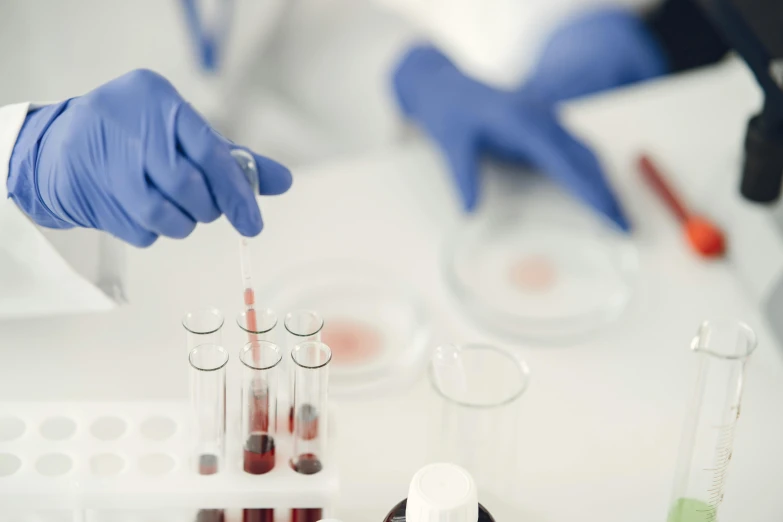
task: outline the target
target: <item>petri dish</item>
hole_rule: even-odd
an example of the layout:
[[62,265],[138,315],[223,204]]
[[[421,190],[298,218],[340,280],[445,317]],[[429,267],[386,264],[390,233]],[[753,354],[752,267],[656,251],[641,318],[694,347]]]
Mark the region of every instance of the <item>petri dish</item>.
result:
[[477,322],[493,332],[518,341],[542,344],[560,344],[579,340],[596,332],[618,318],[631,298],[638,265],[637,251],[627,235],[572,205],[566,205],[564,209],[544,209],[523,201],[524,211],[502,212],[479,216],[463,225],[454,233],[444,249],[444,272],[448,287],[467,313]]
[[361,396],[371,391],[384,392],[410,384],[427,369],[431,326],[429,313],[419,298],[387,273],[350,262],[334,261],[296,269],[276,279],[276,284],[264,290],[261,295],[265,303],[282,313],[299,309],[315,310],[325,319],[320,339],[332,348],[332,360],[330,364],[330,395],[337,397]]

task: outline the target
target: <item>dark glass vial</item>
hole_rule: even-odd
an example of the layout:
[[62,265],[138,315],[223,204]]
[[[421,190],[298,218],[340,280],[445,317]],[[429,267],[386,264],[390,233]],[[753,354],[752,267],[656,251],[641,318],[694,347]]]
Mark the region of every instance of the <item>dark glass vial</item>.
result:
[[[393,508],[383,521],[385,522],[406,522],[406,513],[407,499],[404,499]],[[495,522],[491,514],[479,503],[479,511],[478,522]]]

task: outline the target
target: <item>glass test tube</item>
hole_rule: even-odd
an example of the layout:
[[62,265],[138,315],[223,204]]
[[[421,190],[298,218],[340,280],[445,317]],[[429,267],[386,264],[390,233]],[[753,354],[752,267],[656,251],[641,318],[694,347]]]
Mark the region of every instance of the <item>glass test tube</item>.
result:
[[431,431],[438,438],[433,441],[433,452],[439,460],[461,465],[474,477],[484,499],[497,518],[502,521],[505,508],[510,510],[503,499],[514,498],[513,488],[519,483],[520,466],[516,449],[519,445],[519,403],[529,383],[529,370],[525,362],[513,351],[493,345],[475,344],[441,346],[436,349],[430,370],[430,379],[435,392],[441,397],[439,427]]
[[320,315],[315,312],[308,310],[298,310],[288,313],[285,318],[284,323],[286,331],[286,357],[284,357],[284,370],[289,374],[289,379],[287,391],[290,404],[288,414],[288,427],[289,433],[293,433],[295,420],[294,416],[293,393],[294,370],[290,359],[290,355],[294,347],[298,344],[307,341],[320,341],[324,322]]
[[223,468],[225,453],[226,415],[226,365],[229,359],[228,353],[222,346],[214,344],[201,344],[192,349],[189,354],[190,372],[190,393],[195,443],[194,450],[194,466],[197,473],[204,475],[211,475],[219,472]]
[[[293,453],[291,465],[296,472],[308,475],[316,474],[323,469],[326,446],[328,407],[328,366],[332,356],[330,348],[320,341],[307,341],[294,346],[291,355],[294,366],[293,406],[296,418],[294,425]],[[292,509],[291,522],[316,522],[322,518],[322,508],[307,507]]]
[[266,308],[258,310],[251,308],[237,315],[237,324],[247,335],[248,341],[255,346],[254,352],[254,361],[256,366],[260,366],[260,356],[258,346],[258,341],[274,341],[274,330],[278,321],[277,316],[273,310]]
[[183,326],[186,330],[187,334],[187,346],[189,352],[198,345],[205,344],[222,345],[222,327],[224,323],[224,319],[222,313],[218,310],[214,308],[207,308],[198,310],[186,314],[182,321]]
[[277,314],[271,309],[266,308],[264,309],[250,309],[237,315],[237,324],[243,331],[247,333],[249,342],[258,341],[268,341],[273,342],[274,329],[278,322]]
[[[267,341],[260,340],[247,343],[240,353],[240,360],[243,364],[242,373],[242,412],[243,468],[245,472],[256,475],[268,473],[275,467],[275,437],[277,420],[277,396],[279,367],[282,357],[279,347],[275,344]],[[274,510],[267,508],[243,509],[243,522],[274,522]]]
[[731,459],[735,426],[740,414],[740,406],[744,383],[744,373],[746,365],[757,344],[756,336],[752,329],[745,324],[734,320],[712,320],[703,322],[691,344],[691,349],[698,357],[697,377],[683,431],[676,470],[672,503],[669,508],[668,522],[715,522],[718,518],[718,509],[723,497],[723,489],[729,463]]

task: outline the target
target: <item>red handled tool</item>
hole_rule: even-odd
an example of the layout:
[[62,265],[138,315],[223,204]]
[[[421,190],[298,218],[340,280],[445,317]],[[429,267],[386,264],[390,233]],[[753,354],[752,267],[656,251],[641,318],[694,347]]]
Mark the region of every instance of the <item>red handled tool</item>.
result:
[[681,223],[689,243],[693,249],[703,257],[711,258],[722,256],[725,251],[725,238],[721,229],[706,218],[690,213],[649,157],[643,154],[638,158],[638,164],[643,176],[650,184],[655,191],[672,211]]

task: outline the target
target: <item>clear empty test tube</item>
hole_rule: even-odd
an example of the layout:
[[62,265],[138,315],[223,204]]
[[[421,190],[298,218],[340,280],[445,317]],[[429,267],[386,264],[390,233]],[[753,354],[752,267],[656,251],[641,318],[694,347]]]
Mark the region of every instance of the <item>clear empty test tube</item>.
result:
[[203,475],[212,475],[219,472],[223,469],[225,454],[226,416],[225,402],[226,394],[226,366],[229,359],[228,353],[222,346],[215,344],[200,344],[191,350],[189,356],[190,370],[190,394],[192,410],[192,431],[194,438],[194,468],[197,473]]
[[[294,346],[291,355],[293,366],[294,383],[293,394],[293,406],[295,413],[293,448],[291,466],[296,472],[307,475],[315,474],[321,471],[324,465],[327,437],[329,363],[332,356],[330,348],[320,341],[307,341]],[[322,509],[314,506],[303,506],[292,509],[291,522],[315,522],[323,518]]]
[[[282,357],[279,347],[275,344],[267,341],[261,340],[247,343],[240,353],[240,360],[242,364],[242,414],[243,468],[246,473],[257,475],[266,474],[275,467],[275,438],[277,419],[277,397],[279,368]],[[274,510],[269,508],[244,508],[243,522],[274,522]]]
[[732,455],[733,442],[736,424],[740,414],[740,405],[745,382],[745,367],[757,344],[755,332],[745,324],[734,320],[712,320],[702,323],[690,347],[698,359],[695,387],[692,394],[683,431],[675,476],[673,498],[669,507],[668,522],[714,522],[718,520],[718,510],[723,498],[724,485]]
[[289,433],[294,433],[294,426],[293,383],[295,370],[292,366],[291,353],[295,346],[306,341],[320,341],[324,322],[318,313],[308,310],[297,310],[286,315],[284,322],[286,332],[286,336],[284,360],[284,370],[288,373],[289,377],[287,385],[287,389],[289,402],[288,417],[288,427]]
[[188,313],[183,319],[182,323],[187,333],[187,346],[189,354],[198,345],[205,344],[222,345],[222,329],[224,322],[223,314],[218,310],[214,308],[206,308]]

